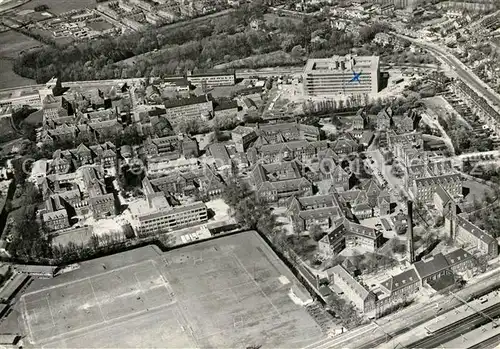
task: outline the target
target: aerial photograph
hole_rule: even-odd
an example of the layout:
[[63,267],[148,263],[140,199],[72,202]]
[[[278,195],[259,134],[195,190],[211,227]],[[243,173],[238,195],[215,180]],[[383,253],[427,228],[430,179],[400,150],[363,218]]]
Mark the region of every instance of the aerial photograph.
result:
[[500,349],[500,0],[0,0],[0,349],[414,349]]

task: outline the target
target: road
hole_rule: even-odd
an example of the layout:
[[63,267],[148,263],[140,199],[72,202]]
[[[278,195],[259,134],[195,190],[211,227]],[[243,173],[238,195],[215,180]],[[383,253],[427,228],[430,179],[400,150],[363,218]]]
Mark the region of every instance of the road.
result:
[[[411,343],[408,347],[415,348],[435,348],[458,337],[462,334],[466,333],[491,321],[480,314],[475,314],[470,317],[459,321],[447,328],[442,329],[436,332],[436,334]],[[493,318],[500,316],[500,304],[497,304],[483,311],[487,315]]]
[[399,34],[392,34],[394,35],[410,41],[411,42],[426,49],[446,63],[448,65],[454,68],[455,72],[461,80],[485,98],[496,107],[500,106],[500,96],[494,92],[476,75],[452,54],[445,49],[433,43]]

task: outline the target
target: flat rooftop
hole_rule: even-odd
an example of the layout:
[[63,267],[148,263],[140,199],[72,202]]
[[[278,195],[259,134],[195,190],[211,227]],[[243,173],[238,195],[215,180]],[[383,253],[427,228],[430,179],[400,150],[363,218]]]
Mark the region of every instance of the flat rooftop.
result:
[[372,70],[376,70],[379,66],[379,56],[340,56],[336,55],[330,58],[308,59],[306,63],[305,70],[306,73],[322,72],[331,71],[340,71],[346,70],[351,71],[352,69],[356,70],[365,69]]
[[79,269],[50,279],[35,280],[16,305],[22,314],[19,320],[26,334],[25,347],[48,348],[136,348],[140,347],[203,348],[243,348],[253,345],[260,345],[264,348],[282,347],[291,348],[304,347],[325,338],[320,328],[303,306],[296,304],[289,295],[291,287],[304,288],[255,231],[250,231],[215,239],[163,253],[156,246],[149,246],[110,256],[81,263]]

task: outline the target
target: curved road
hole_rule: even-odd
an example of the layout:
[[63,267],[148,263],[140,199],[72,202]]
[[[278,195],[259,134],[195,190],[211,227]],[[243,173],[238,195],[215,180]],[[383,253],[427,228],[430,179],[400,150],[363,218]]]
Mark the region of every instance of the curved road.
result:
[[400,37],[426,49],[436,56],[443,60],[448,65],[454,68],[456,73],[462,81],[468,85],[494,105],[500,108],[500,96],[485,86],[485,83],[471,71],[451,53],[435,44],[413,38],[403,35],[394,33],[393,35]]

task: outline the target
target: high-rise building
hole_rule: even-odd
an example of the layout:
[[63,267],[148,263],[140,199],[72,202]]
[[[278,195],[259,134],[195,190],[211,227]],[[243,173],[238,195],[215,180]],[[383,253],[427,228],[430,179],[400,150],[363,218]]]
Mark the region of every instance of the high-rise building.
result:
[[374,94],[378,92],[379,68],[379,56],[351,56],[353,55],[340,56],[336,55],[331,58],[317,59],[309,59],[306,64],[303,76],[304,91],[307,96],[331,96],[341,94]]

